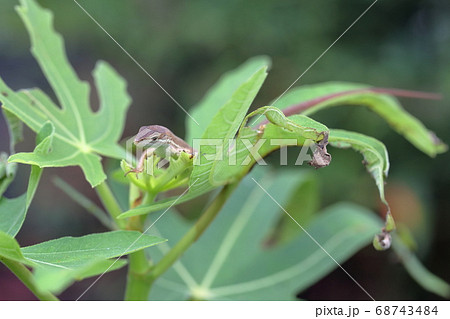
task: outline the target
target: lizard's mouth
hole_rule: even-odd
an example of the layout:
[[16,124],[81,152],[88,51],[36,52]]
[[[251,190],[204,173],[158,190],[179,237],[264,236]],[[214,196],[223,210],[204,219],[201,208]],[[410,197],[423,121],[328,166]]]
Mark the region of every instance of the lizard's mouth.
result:
[[147,129],[149,128],[144,127],[142,128],[141,128],[135,137],[134,142],[135,145],[137,145],[141,143],[146,141],[151,133],[151,131]]
[[146,138],[140,137],[136,137],[134,140],[134,144],[138,145],[138,144],[142,143],[145,139]]
[[141,139],[135,138],[133,142],[136,146],[140,146],[140,144],[142,144],[143,139],[139,138]]
[[143,148],[147,147],[150,143],[150,141],[144,136],[136,136],[136,138],[134,140],[134,144],[138,147]]
[[140,131],[136,136],[134,140],[134,142],[136,145],[141,144],[146,144],[150,141],[149,136],[150,135],[146,132],[145,131],[143,132]]
[[134,143],[136,146],[141,147],[151,146],[163,144],[159,141],[155,141],[154,139],[149,139],[149,138],[145,136],[143,137],[139,137],[139,136],[135,138]]

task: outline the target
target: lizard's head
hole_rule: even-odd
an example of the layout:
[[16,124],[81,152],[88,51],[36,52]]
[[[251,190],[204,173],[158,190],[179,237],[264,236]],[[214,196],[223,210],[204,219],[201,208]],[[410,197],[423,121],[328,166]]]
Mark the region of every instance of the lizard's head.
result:
[[134,140],[134,144],[143,147],[152,145],[157,144],[165,143],[167,138],[166,132],[167,128],[157,125],[152,125],[148,126],[140,127],[139,131]]

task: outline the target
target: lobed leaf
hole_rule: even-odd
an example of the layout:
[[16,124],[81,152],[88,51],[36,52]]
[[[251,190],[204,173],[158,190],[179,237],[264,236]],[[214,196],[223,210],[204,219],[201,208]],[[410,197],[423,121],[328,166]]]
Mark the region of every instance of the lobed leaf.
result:
[[[156,281],[150,295],[150,300],[183,300],[190,299],[213,300],[280,300],[295,299],[295,295],[308,287],[337,267],[336,263],[297,226],[298,236],[288,244],[271,247],[265,246],[266,236],[276,220],[285,213],[280,211],[277,205],[251,178],[255,178],[273,198],[283,206],[291,198],[300,174],[297,170],[284,170],[264,176],[262,168],[257,167],[244,180],[218,216],[216,220],[197,242],[183,256],[169,271]],[[361,248],[371,242],[373,235],[379,229],[381,222],[378,218],[363,208],[352,204],[341,204],[330,207],[312,219],[306,227],[309,234],[318,241],[331,256],[341,263]],[[152,233],[169,238],[169,242],[175,242],[190,227],[189,223],[173,214],[167,214],[156,226]],[[153,255],[158,259],[168,247],[165,242]]]
[[88,182],[94,187],[103,181],[106,177],[103,171],[99,154],[115,158],[125,158],[125,152],[117,143],[123,131],[124,119],[130,100],[126,92],[124,80],[105,62],[98,62],[93,74],[100,100],[100,110],[94,114],[89,105],[89,87],[87,83],[80,80],[70,65],[66,56],[62,37],[54,31],[52,25],[52,14],[47,10],[40,8],[34,1],[26,0],[21,0],[21,5],[16,9],[26,26],[31,38],[32,46],[32,52],[54,91],[61,108],[56,105],[48,96],[38,89],[26,90],[19,92],[13,92],[0,78],[0,98],[3,108],[14,114],[35,132],[39,132],[43,125],[48,121],[52,123],[55,129],[52,145],[52,150],[49,154],[25,153],[14,154],[10,161],[46,167],[80,166],[83,171]]
[[[304,176],[297,170],[288,170],[264,176],[261,168],[257,167],[241,184],[215,221],[194,246],[189,249],[173,267],[155,282],[150,295],[150,300],[186,300],[190,299],[213,300],[293,300],[297,294],[315,283],[337,267],[333,260],[319,247],[289,218],[297,231],[298,235],[281,245],[266,247],[266,235],[276,221],[287,215],[251,180],[253,176],[292,216],[300,216],[289,203],[295,195],[295,183]],[[340,203],[327,208],[307,221],[295,218],[322,246],[337,262],[342,263],[359,249],[371,243],[373,234],[378,231],[383,222],[364,207],[349,203]],[[399,256],[406,269],[417,282],[426,289],[448,299],[449,285],[426,269],[412,252],[396,238],[393,245],[394,252]],[[165,215],[152,230],[155,235],[167,237],[169,242],[176,242],[190,227],[190,223],[173,213]],[[167,243],[162,243],[152,254],[157,261],[170,248]]]
[[[291,216],[303,226],[307,226],[319,211],[320,203],[320,197],[318,180],[316,175],[309,172],[300,177],[298,183],[293,189],[289,198],[284,206],[285,210],[288,211]],[[281,210],[280,211],[280,215],[268,239],[269,244],[283,244],[289,242],[300,235],[298,225],[292,222],[292,219]]]

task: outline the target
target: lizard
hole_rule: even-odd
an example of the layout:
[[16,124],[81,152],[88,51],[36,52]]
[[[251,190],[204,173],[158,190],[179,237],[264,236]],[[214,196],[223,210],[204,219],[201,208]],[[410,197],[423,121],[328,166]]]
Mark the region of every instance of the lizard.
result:
[[149,155],[150,156],[154,154],[161,158],[165,159],[178,156],[183,152],[189,154],[192,159],[198,152],[195,150],[182,139],[175,135],[172,131],[165,127],[160,125],[151,125],[149,126],[144,126],[140,128],[134,140],[134,144],[139,147],[146,148],[139,160],[137,167],[126,173],[126,175],[131,172],[139,173],[144,170],[145,161]]

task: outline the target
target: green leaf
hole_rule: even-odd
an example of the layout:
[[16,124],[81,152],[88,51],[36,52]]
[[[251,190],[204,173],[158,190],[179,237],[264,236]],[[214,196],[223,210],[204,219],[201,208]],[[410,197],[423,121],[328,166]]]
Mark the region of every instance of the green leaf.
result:
[[22,225],[24,221],[26,214],[27,209],[26,204],[26,193],[20,196],[13,199],[4,198],[0,198],[0,231],[4,232],[12,237],[15,237]]
[[[267,65],[257,71],[243,83],[238,88],[231,97],[220,109],[215,115],[203,134],[202,140],[215,139],[219,142],[219,146],[223,152],[229,148],[229,139],[233,139],[246,115],[247,111],[263,83],[267,75]],[[189,190],[183,197],[173,197],[148,205],[144,205],[128,211],[121,214],[119,218],[123,218],[145,214],[178,204],[199,196],[221,185],[213,182],[215,160],[205,156],[215,156],[216,152],[216,145],[205,145],[199,150],[198,161],[194,160],[194,167],[190,177]]]
[[117,231],[88,235],[81,237],[65,237],[22,248],[21,249],[17,243],[12,237],[0,231],[0,259],[5,258],[23,263],[34,268],[33,280],[40,289],[58,293],[68,287],[72,282],[121,268],[126,264],[126,260],[110,260],[110,258],[120,257],[139,250],[162,243],[167,240],[161,238],[142,234],[136,231]]
[[[5,232],[13,237],[15,237],[22,225],[25,219],[27,211],[31,203],[40,180],[43,169],[38,167],[39,166],[32,165],[26,194],[13,199],[1,198],[0,196],[0,230]],[[48,154],[52,146],[52,140],[54,132],[54,126],[49,122],[47,122],[38,133],[36,139],[36,145],[34,152],[38,154]]]
[[[295,190],[298,174],[296,170],[285,170],[275,175],[270,174],[260,178],[262,170],[255,168],[249,176],[245,178],[212,225],[169,271],[156,281],[150,295],[150,300],[184,300],[188,299],[225,300],[287,300],[294,299],[297,292],[306,289],[337,267],[336,263],[299,228],[300,236],[286,245],[280,245],[270,248],[264,246],[266,235],[281,214],[277,205],[250,177],[254,177],[283,207]],[[370,243],[375,232],[379,229],[381,222],[377,217],[359,206],[348,204],[340,204],[326,209],[309,223],[306,229],[337,261],[341,263],[361,248]],[[159,220],[152,232],[169,238],[169,242],[175,242],[191,225],[175,214],[167,214],[164,219]],[[159,250],[161,255],[168,249],[167,244],[163,244],[151,255],[158,259]]]
[[[225,154],[230,147],[230,140],[234,138],[246,116],[247,111],[259,90],[263,82],[267,75],[267,65],[257,71],[249,80],[240,86],[238,90],[234,93],[232,97],[215,115],[212,121],[203,134],[202,140],[217,139],[220,144],[219,154]],[[195,164],[191,177],[191,183],[198,179],[198,182],[191,186],[191,193],[203,188],[210,188],[215,185],[221,185],[224,181],[216,181],[214,167],[218,160],[206,158],[206,156],[214,157],[218,153],[216,145],[202,145],[202,148],[198,150],[202,155],[197,157],[199,161]]]
[[34,278],[37,286],[43,290],[49,291],[55,294],[59,294],[72,284],[75,281],[80,281],[84,279],[102,274],[106,272],[110,272],[121,268],[127,264],[127,260],[123,259],[117,260],[105,260],[93,261],[80,268],[72,269],[64,269],[41,265],[34,270]]
[[20,247],[16,240],[8,234],[0,230],[0,260],[4,258],[22,263],[30,266],[34,264],[30,260],[25,259],[20,249]]
[[270,58],[263,56],[258,56],[250,59],[237,68],[222,75],[218,81],[211,87],[201,101],[192,108],[191,113],[192,117],[200,124],[198,125],[190,118],[186,118],[186,129],[187,127],[186,142],[187,140],[190,144],[194,138],[201,138],[203,134],[204,129],[208,127],[213,117],[226,102],[230,100],[235,91],[257,71],[265,66],[270,67]]
[[[310,173],[306,173],[299,178],[298,185],[294,189],[291,196],[286,202],[284,208],[289,212],[291,216],[303,226],[307,226],[314,216],[318,211],[320,204],[319,191],[319,187],[316,175]],[[281,211],[275,228],[269,238],[269,243],[281,244],[289,242],[300,235],[298,225],[292,222],[292,219]]]
[[364,158],[364,163],[368,172],[369,172],[374,179],[378,188],[380,198],[384,204],[388,205],[385,198],[384,189],[385,179],[388,175],[389,167],[389,160],[387,150],[383,143],[374,138],[358,133],[343,130],[331,129],[329,137],[329,144],[338,148],[351,148],[361,153]]
[[94,187],[103,181],[106,177],[103,171],[99,154],[115,158],[125,158],[125,152],[117,143],[123,131],[124,119],[130,100],[126,92],[126,85],[123,79],[105,62],[98,62],[93,74],[100,101],[99,112],[93,113],[89,105],[89,87],[87,83],[80,80],[70,65],[66,56],[62,39],[52,28],[52,14],[47,10],[40,8],[34,1],[26,0],[21,0],[21,5],[17,9],[30,34],[32,45],[32,51],[54,91],[61,108],[54,104],[48,96],[38,89],[26,90],[19,92],[14,92],[0,79],[0,97],[3,107],[15,115],[35,132],[39,132],[43,125],[49,120],[55,127],[51,152],[45,155],[35,153],[21,153],[11,156],[10,161],[35,165],[44,167],[80,166],[83,171],[88,182]]
[[385,179],[387,177],[389,168],[389,162],[387,150],[383,143],[373,138],[358,133],[341,130],[330,130],[329,143],[333,146],[340,148],[352,148],[362,154],[364,158],[363,162],[367,170],[375,180],[379,193],[380,199],[385,205],[387,209],[384,228],[381,231],[381,233],[376,235],[373,240],[373,245],[376,250],[385,250],[391,247],[392,238],[389,233],[395,229],[395,222],[391,213],[388,202],[386,201],[384,189]]
[[23,140],[23,124],[14,114],[10,112],[5,109],[2,109],[8,128],[10,140],[10,153],[12,154],[14,153],[15,145]]
[[101,259],[107,259],[126,255],[133,252],[164,242],[167,240],[157,237],[145,235],[136,231],[113,231],[104,233],[92,234],[80,237],[65,237],[22,248],[23,255],[28,259],[36,263],[61,268],[71,268],[71,269],[83,267],[92,262]]
[[[7,125],[8,126],[10,146],[10,152],[12,155],[15,151],[15,145],[19,142],[23,140],[23,125],[21,121],[13,114],[5,109],[2,109],[3,114]],[[3,194],[14,179],[17,169],[17,163],[8,163],[8,154],[4,152],[0,152],[0,199],[2,198]]]
[[17,163],[8,163],[8,154],[4,152],[0,152],[0,199],[2,198],[3,194],[11,183],[14,180],[17,169]]
[[448,148],[443,142],[438,139],[434,133],[430,131],[417,119],[403,109],[397,99],[388,93],[396,94],[398,90],[380,89],[375,88],[365,85],[341,82],[331,82],[316,85],[312,85],[295,88],[291,90],[277,101],[273,104],[281,109],[288,115],[299,113],[309,115],[323,109],[334,106],[343,105],[351,105],[366,106],[381,117],[396,131],[402,135],[421,151],[433,157],[437,154],[445,152]]
[[[53,139],[55,131],[54,125],[50,122],[46,122],[39,131],[36,137],[36,146],[33,153],[40,156],[45,156],[49,154],[52,150],[53,144]],[[34,196],[42,174],[43,168],[36,165],[32,165],[29,180],[27,191],[27,210],[30,205],[32,200]]]
[[427,269],[424,266],[416,256],[410,251],[402,240],[399,236],[395,236],[392,247],[393,249],[399,257],[405,268],[414,280],[421,286],[425,289],[442,297],[446,299],[450,299],[450,285],[446,282],[432,273]]
[[[312,145],[312,142],[320,142],[328,133],[328,128],[324,125],[305,116],[301,115],[294,115],[288,118],[277,108],[269,106],[260,108],[249,114],[243,122],[240,129],[234,145],[226,155],[223,160],[216,162],[214,168],[214,182],[219,184],[236,179],[242,178],[257,161],[283,146],[287,139],[294,143],[298,146],[307,145]],[[264,126],[256,129],[251,127],[245,126],[249,118],[259,114],[265,115],[270,122]],[[251,155],[251,150],[256,151],[259,157],[255,157]],[[253,145],[249,149],[248,145]]]
[[133,173],[129,174],[133,168],[124,160],[121,161],[120,165],[122,169],[121,176],[127,175],[125,179],[146,192],[157,194],[163,191],[187,185],[193,168],[193,158],[188,154],[183,152],[177,157],[172,157],[168,158],[169,166],[162,169],[159,165],[162,158],[151,156],[147,158],[145,171],[148,172],[141,175]]

